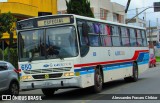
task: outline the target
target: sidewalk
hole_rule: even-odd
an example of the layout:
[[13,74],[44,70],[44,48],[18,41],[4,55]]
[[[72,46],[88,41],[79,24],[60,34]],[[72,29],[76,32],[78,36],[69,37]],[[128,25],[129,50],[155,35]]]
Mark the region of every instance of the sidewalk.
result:
[[160,65],[160,62],[156,62],[156,65]]

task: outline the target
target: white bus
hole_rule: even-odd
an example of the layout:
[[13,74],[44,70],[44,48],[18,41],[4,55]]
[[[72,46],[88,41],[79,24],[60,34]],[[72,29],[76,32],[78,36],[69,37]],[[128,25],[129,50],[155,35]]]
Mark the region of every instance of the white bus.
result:
[[93,87],[94,92],[100,92],[102,89],[103,83],[123,78],[127,81],[138,81],[138,75],[143,72],[148,68],[149,56],[149,50],[147,46],[147,42],[146,33],[145,29],[140,27],[130,26],[123,24],[101,20],[98,19],[68,14],[64,15],[57,15],[37,17],[24,20],[17,22],[18,44],[19,70],[21,68],[20,75],[20,88],[25,90],[30,89],[42,89],[43,95],[49,96],[53,95],[56,90],[63,88],[71,88],[76,87],[80,88]]

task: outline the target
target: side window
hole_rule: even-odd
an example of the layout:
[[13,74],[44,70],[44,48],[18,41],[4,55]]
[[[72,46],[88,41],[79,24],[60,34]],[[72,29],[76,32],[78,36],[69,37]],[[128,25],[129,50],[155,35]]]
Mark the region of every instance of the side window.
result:
[[77,21],[78,29],[78,31],[80,39],[80,45],[88,45],[89,44],[88,37],[82,34],[82,25],[83,21]]
[[102,46],[112,46],[111,37],[111,33],[110,26],[107,24],[102,24],[98,27],[100,27],[100,34],[101,32],[100,37]]
[[4,71],[8,70],[8,67],[6,63],[0,63],[0,71]]
[[121,34],[122,42],[122,46],[130,46],[129,39],[128,31],[126,27],[120,27]]
[[142,42],[143,46],[147,46],[147,41],[146,34],[144,30],[141,30],[142,38]]
[[136,30],[137,42],[137,46],[142,46],[142,40],[141,33],[139,29]]
[[[77,21],[77,25],[79,37],[79,40],[80,44],[79,42],[80,46],[80,53],[83,58],[87,53],[88,53],[89,49],[88,45],[89,47],[89,43],[88,36],[89,35],[83,34],[83,30],[82,26],[84,22],[85,24],[85,21]],[[88,29],[87,27],[86,29]]]
[[112,26],[112,42],[113,46],[121,46],[120,35],[120,34],[118,26]]
[[129,28],[130,40],[130,45],[133,46],[137,46],[136,37],[135,29],[131,28]]
[[91,22],[87,22],[87,23],[89,26],[89,40],[90,46],[95,46],[96,47],[100,46],[100,41],[99,37],[100,31],[100,27],[99,29],[100,24]]

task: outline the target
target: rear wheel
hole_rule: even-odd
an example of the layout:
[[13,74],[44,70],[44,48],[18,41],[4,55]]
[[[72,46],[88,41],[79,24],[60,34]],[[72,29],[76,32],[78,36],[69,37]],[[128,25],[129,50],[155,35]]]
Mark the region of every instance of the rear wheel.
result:
[[134,61],[133,66],[132,76],[124,78],[125,81],[128,82],[136,82],[138,79],[138,67],[137,62],[136,64]]
[[44,95],[48,97],[49,97],[53,96],[55,91],[57,90],[53,88],[43,88],[45,89],[41,89]]
[[137,63],[133,63],[133,73],[132,77],[131,77],[133,82],[136,82],[138,79],[138,67]]
[[97,93],[101,92],[103,84],[103,78],[102,73],[100,69],[101,68],[97,68],[95,69],[94,80],[94,92]]

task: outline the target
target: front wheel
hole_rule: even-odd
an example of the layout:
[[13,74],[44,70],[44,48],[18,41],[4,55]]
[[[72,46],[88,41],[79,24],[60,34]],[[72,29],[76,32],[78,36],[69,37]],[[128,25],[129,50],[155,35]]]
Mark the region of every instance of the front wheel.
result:
[[57,90],[53,88],[45,88],[43,89],[42,90],[43,94],[48,97],[49,97],[53,96],[55,91]]
[[94,92],[97,93],[101,92],[103,84],[103,80],[102,73],[100,70],[101,69],[95,69],[94,80]]
[[17,82],[11,82],[11,83],[9,87],[8,93],[7,94],[18,96],[19,94],[19,86]]

